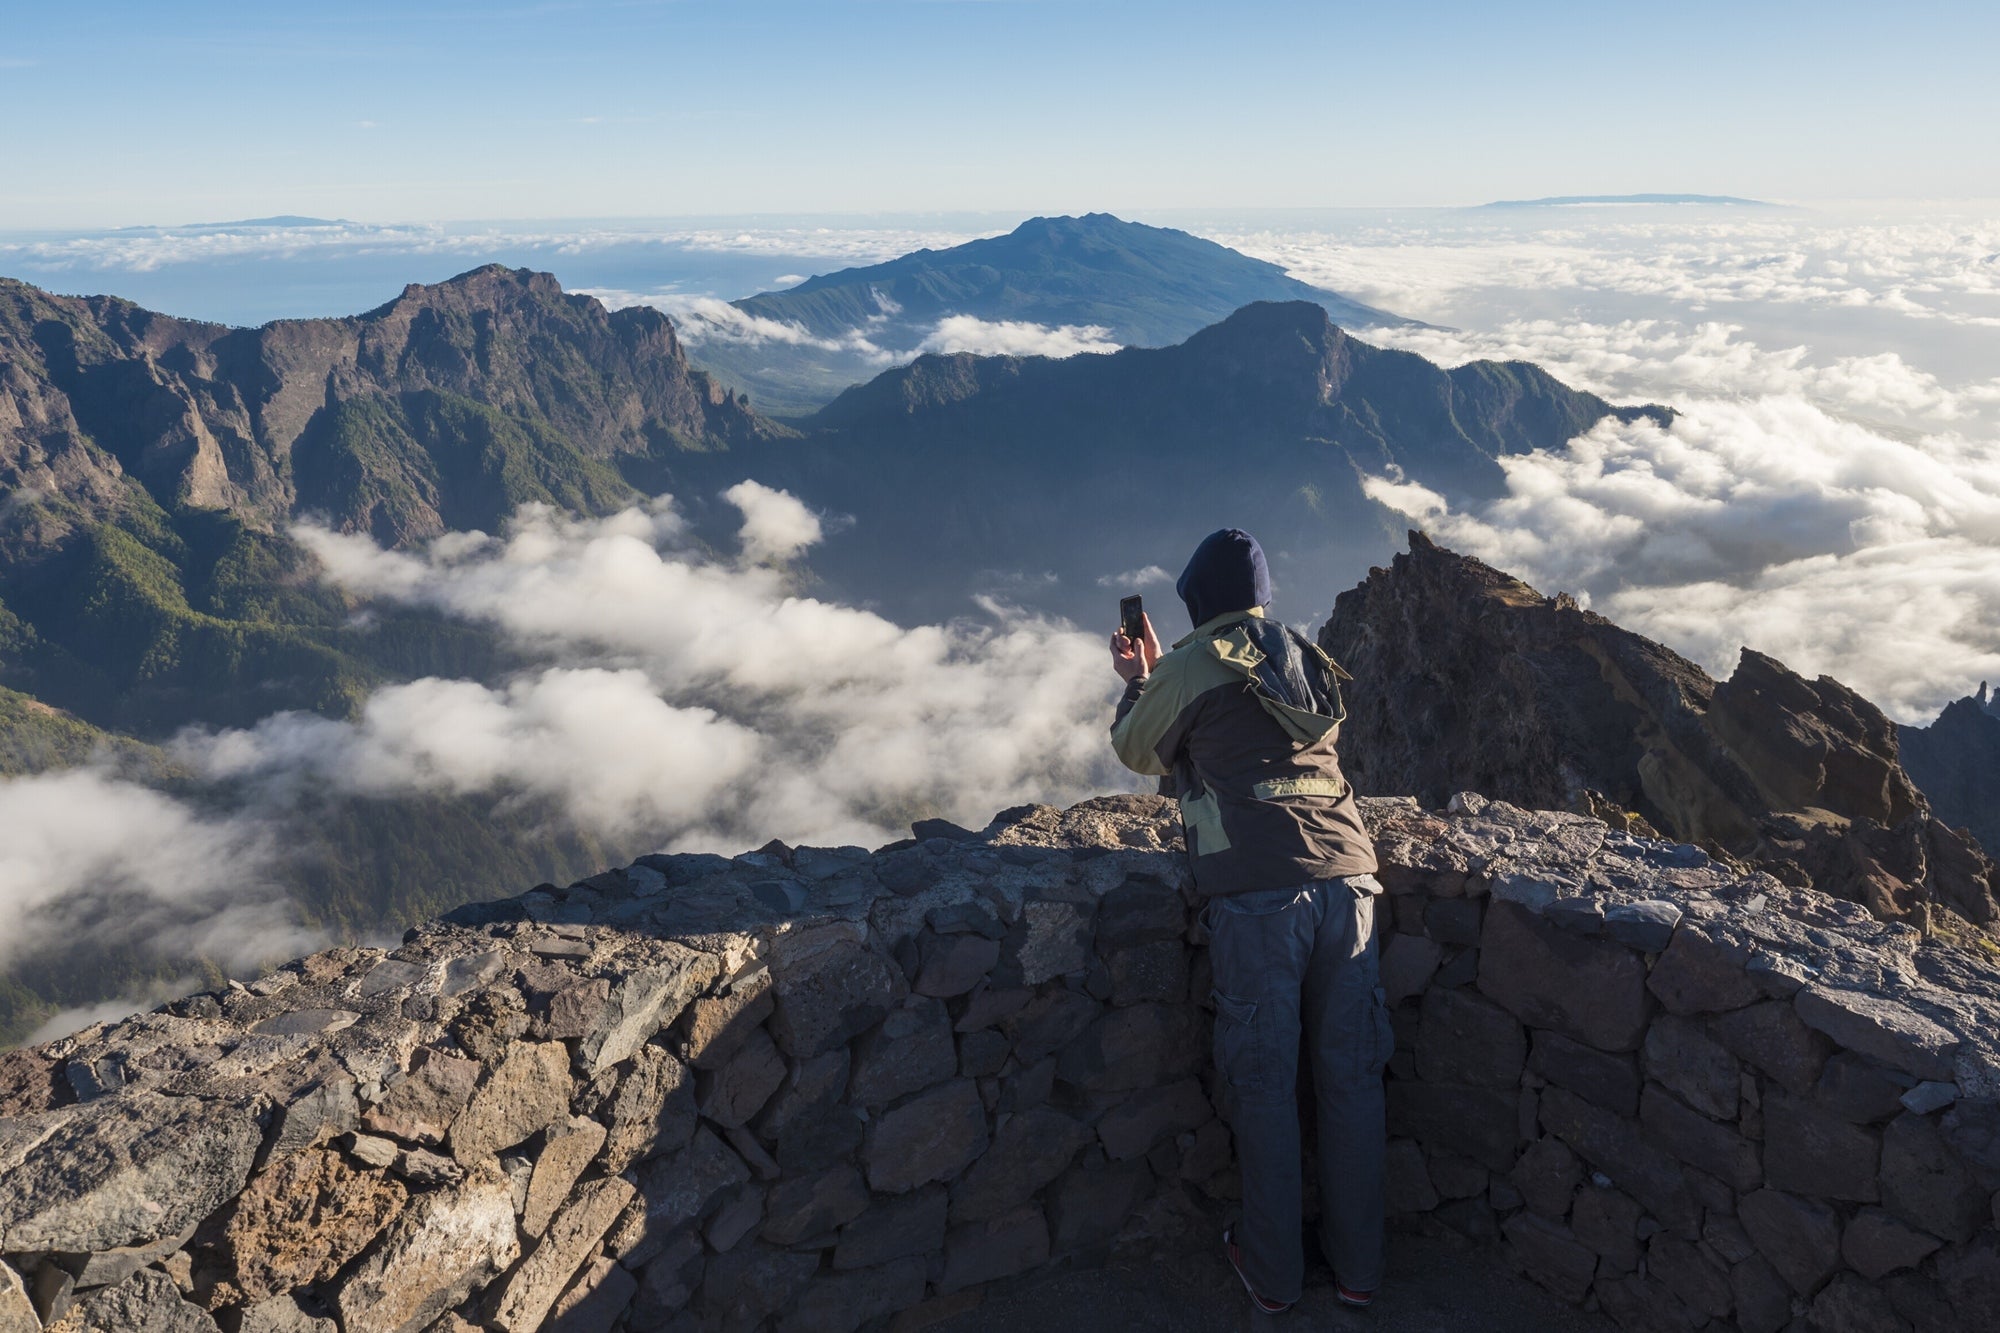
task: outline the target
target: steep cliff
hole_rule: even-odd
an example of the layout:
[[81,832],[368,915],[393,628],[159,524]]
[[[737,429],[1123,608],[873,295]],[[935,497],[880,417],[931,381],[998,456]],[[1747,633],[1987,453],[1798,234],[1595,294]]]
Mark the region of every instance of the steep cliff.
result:
[[1808,681],[1767,656],[1746,649],[1733,676],[1722,682],[1660,645],[1411,532],[1409,551],[1339,598],[1320,643],[1353,673],[1342,757],[1360,790],[1440,801],[1457,789],[1481,790],[1522,805],[1587,810],[1613,805],[1678,838],[1707,844],[1766,866],[1789,883],[1809,883],[1866,904],[1881,917],[1902,917],[1936,903],[1982,925],[1995,921],[1994,870],[1977,844],[1940,821],[1900,761],[1895,726],[1869,702],[1831,678]]

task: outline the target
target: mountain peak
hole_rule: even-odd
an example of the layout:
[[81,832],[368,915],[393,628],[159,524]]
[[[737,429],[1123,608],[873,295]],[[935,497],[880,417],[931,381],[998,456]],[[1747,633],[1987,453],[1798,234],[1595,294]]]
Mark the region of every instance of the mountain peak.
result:
[[[512,305],[527,301],[551,301],[563,299],[566,295],[558,279],[551,273],[522,268],[510,268],[495,261],[435,283],[410,283],[399,296],[370,314],[385,313],[402,304],[425,305],[483,306]],[[575,299],[597,304],[593,298],[581,297]]]
[[733,303],[745,314],[805,329],[812,341],[748,345],[716,337],[697,349],[702,361],[784,409],[821,407],[842,389],[877,372],[881,361],[853,348],[908,349],[925,345],[947,319],[968,317],[984,322],[1095,329],[1124,346],[1172,346],[1258,302],[1317,304],[1349,328],[1410,322],[1296,279],[1280,266],[1186,232],[1097,213],[1031,217],[1008,233],[941,250],[920,250],[883,263],[816,276],[786,291],[763,293]]
[[1347,341],[1347,336],[1324,306],[1305,300],[1266,300],[1248,303],[1221,321],[1198,333],[1190,342],[1202,339],[1245,340],[1301,338],[1315,347],[1334,347]]

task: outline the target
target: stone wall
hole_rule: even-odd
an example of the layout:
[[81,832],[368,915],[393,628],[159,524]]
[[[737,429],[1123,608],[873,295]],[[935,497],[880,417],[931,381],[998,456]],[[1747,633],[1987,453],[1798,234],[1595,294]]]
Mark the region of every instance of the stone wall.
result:
[[[741,857],[653,857],[573,886],[465,909],[414,932],[400,950],[330,950],[260,979],[0,1059],[0,1333],[43,1329],[250,1333],[915,1328],[1034,1268],[1211,1243],[1235,1190],[1228,1135],[1208,1086],[1204,963],[1168,803],[1128,797],[1007,812],[980,836],[939,824],[883,851],[770,847]],[[1393,1222],[1500,1244],[1531,1277],[1632,1327],[1976,1328],[2000,1304],[1998,967],[1845,903],[1712,864],[1694,847],[1642,842],[1572,815],[1526,813],[1468,796],[1440,815],[1394,800],[1367,803],[1385,863],[1384,975],[1401,1039],[1389,1075]]]
[[1462,795],[1446,813],[1372,811],[1394,910],[1383,931],[1384,977],[1400,1039],[1389,1074],[1391,1212],[1401,1222],[1501,1243],[1527,1275],[1569,1299],[1597,1307],[1626,1329],[1869,1332],[1991,1329],[2000,1319],[2000,974],[1991,948],[1926,941],[1910,925],[1879,923],[1860,905],[1726,868],[1691,846],[1639,840],[1571,814],[1532,813]]

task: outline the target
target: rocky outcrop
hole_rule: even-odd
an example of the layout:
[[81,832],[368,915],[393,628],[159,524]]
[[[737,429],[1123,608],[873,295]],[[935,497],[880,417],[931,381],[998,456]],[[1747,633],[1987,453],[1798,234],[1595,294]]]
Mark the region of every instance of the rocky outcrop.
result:
[[[391,950],[342,949],[0,1060],[0,1328],[379,1333],[551,1330],[851,1330],[971,1308],[988,1287],[1045,1264],[1208,1244],[1235,1188],[1228,1132],[1210,1097],[1205,966],[1171,804],[1149,796],[1010,810],[979,835],[938,824],[881,852],[773,846],[738,857],[673,856],[452,913]],[[1496,1244],[1531,1278],[1632,1328],[1884,1328],[1936,1333],[1983,1328],[2000,1274],[2000,964],[1840,900],[1570,812],[1537,813],[1463,794],[1435,813],[1405,799],[1362,802],[1383,862],[1382,967],[1398,1040],[1388,1073],[1393,1224]]]
[[1985,847],[2000,847],[2000,717],[1983,681],[1977,694],[1954,701],[1927,727],[1899,727],[1900,754],[1908,771],[1931,802],[1937,817],[1952,827],[1966,829]]
[[1748,860],[1794,885],[1809,885],[1867,905],[1878,917],[1928,920],[1938,907],[1983,926],[2000,918],[1994,868],[1977,843],[1940,820],[1900,760],[1896,727],[1868,701],[1830,677],[1807,681],[1771,657],[1746,649],[1733,676],[1719,683],[1673,651],[1472,559],[1447,551],[1412,531],[1409,551],[1338,598],[1319,642],[1351,671],[1342,761],[1361,792],[1414,795],[1433,805],[1460,789],[1476,789],[1523,806],[1638,816],[1636,824]]

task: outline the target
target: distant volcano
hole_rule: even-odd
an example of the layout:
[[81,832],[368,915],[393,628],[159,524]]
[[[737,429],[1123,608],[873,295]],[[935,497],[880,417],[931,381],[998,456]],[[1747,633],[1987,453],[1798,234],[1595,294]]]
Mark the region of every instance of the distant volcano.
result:
[[1029,219],[1011,233],[941,250],[920,250],[884,263],[814,277],[786,291],[755,295],[732,303],[747,318],[743,328],[717,327],[712,335],[686,321],[682,327],[696,361],[749,392],[761,408],[782,413],[810,410],[916,351],[1000,351],[1000,346],[959,346],[942,337],[949,319],[1026,327],[1015,332],[1071,330],[1101,345],[1164,346],[1179,342],[1254,301],[1305,301],[1319,306],[1346,329],[1411,324],[1409,320],[1290,277],[1281,267],[1179,230],[1155,227],[1100,214]]

